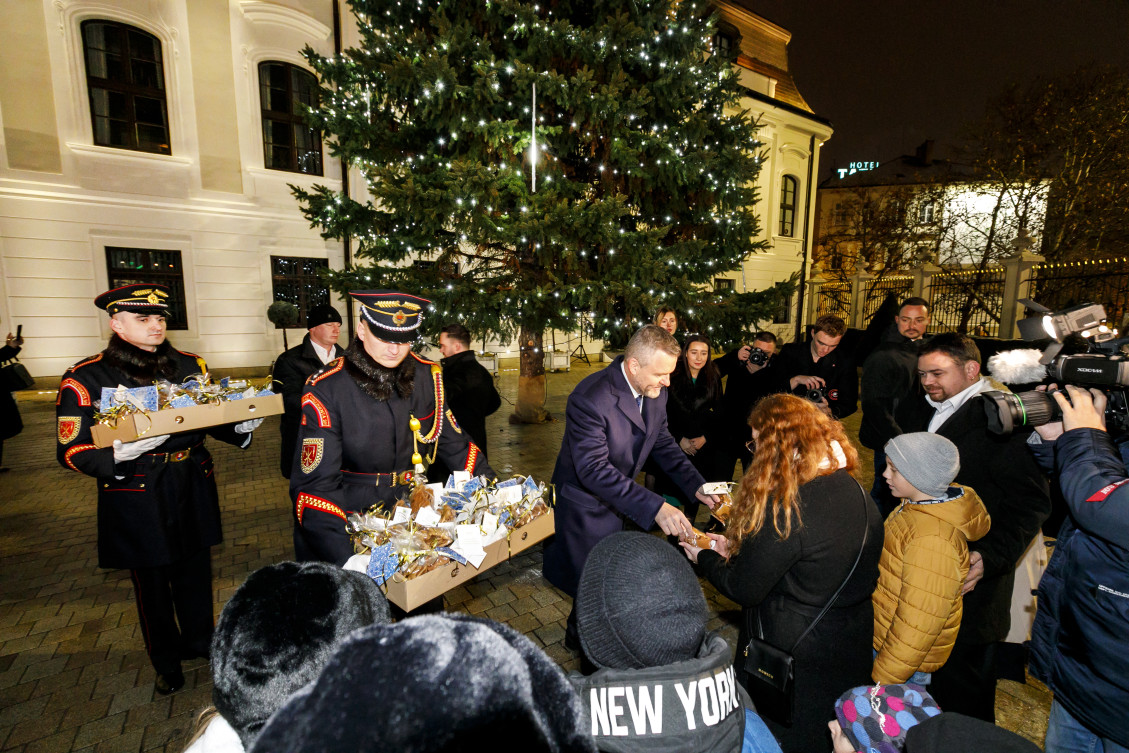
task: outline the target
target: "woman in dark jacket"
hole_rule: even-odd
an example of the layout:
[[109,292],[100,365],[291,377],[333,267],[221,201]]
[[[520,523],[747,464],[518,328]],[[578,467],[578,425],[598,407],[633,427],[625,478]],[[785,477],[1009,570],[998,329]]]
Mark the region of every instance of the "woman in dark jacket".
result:
[[711,534],[713,550],[682,545],[718,590],[744,607],[738,640],[737,677],[757,703],[759,682],[742,671],[745,649],[759,617],[765,641],[788,652],[851,573],[835,604],[795,649],[795,701],[792,725],[786,726],[766,715],[766,720],[785,753],[811,753],[831,750],[827,726],[837,697],[849,688],[871,682],[873,615],[870,598],[875,588],[883,539],[882,521],[875,507],[850,474],[859,460],[840,423],[824,415],[812,402],[789,395],[772,395],[759,402],[749,418],[754,442],[752,465],[736,490],[725,536]]
[[[8,471],[2,464],[4,440],[14,437],[22,431],[23,426],[17,405],[11,393],[6,391],[0,391],[0,473]],[[0,364],[16,357],[20,351],[23,343],[23,337],[17,338],[12,333],[8,333],[5,346],[0,347]]]
[[[683,348],[676,368],[670,378],[667,406],[668,427],[672,436],[707,481],[716,481],[716,451],[720,448],[716,434],[722,389],[720,373],[711,358],[711,342],[705,335],[694,334],[689,336]],[[672,496],[681,503],[688,518],[693,521],[699,508],[697,499],[687,500],[682,492],[665,478],[663,474],[658,492]]]

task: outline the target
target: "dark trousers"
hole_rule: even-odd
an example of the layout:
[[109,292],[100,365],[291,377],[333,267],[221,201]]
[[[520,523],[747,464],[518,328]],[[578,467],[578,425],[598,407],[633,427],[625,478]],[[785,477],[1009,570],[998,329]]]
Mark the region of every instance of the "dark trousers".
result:
[[997,644],[965,644],[958,640],[944,667],[932,673],[932,682],[927,689],[944,712],[956,712],[995,724],[994,708],[997,673]]
[[169,565],[131,570],[131,574],[145,647],[154,668],[159,675],[175,674],[180,671],[182,657],[208,656],[214,627],[210,550],[206,548]]
[[874,449],[874,481],[870,494],[879,510],[881,516],[884,520],[901,503],[893,495],[886,480],[882,475],[886,468],[887,463],[884,448]]

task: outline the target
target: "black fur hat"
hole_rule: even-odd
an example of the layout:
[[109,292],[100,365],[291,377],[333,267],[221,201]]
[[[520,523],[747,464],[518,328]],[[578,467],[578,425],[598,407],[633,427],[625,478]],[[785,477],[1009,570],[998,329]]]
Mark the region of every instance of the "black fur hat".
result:
[[239,587],[223,609],[215,629],[211,652],[214,686],[212,703],[238,734],[245,748],[249,747],[272,713],[282,706],[289,695],[315,678],[330,658],[338,643],[356,628],[389,621],[389,605],[376,583],[366,575],[319,562],[285,562],[258,569]]
[[360,753],[364,751],[395,751],[399,753],[444,753],[456,751],[509,750],[562,753],[593,752],[597,749],[582,717],[581,701],[559,667],[531,641],[508,626],[462,614],[417,616],[392,625],[375,625],[358,631],[344,641],[316,681],[294,694],[263,729],[250,753]]

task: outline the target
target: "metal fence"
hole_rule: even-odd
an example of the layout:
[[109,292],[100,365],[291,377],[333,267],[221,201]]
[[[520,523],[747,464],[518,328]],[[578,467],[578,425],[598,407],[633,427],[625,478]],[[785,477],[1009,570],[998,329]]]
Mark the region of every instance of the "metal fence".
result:
[[965,333],[976,336],[999,336],[1000,323],[1006,274],[1004,268],[986,268],[988,269],[941,273],[934,276],[929,291],[931,325],[934,331],[949,331]]
[[1102,304],[1106,310],[1108,320],[1115,325],[1124,324],[1129,310],[1129,257],[1111,259],[1035,265],[1031,273],[1031,296],[1033,300],[1053,310],[1058,310],[1078,304],[1091,302]]
[[849,316],[851,309],[851,284],[847,282],[825,282],[817,286],[814,291],[815,297],[815,307],[816,317],[828,314],[832,314],[845,318]]
[[907,298],[912,294],[914,283],[914,276],[890,276],[872,280],[866,283],[863,299],[863,323],[869,323],[888,295],[892,294],[901,299]]

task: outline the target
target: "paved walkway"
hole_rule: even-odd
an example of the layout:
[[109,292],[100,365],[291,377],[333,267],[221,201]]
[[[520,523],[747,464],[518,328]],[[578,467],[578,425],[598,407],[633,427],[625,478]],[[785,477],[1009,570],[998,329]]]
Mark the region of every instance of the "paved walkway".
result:
[[[186,664],[186,689],[165,698],[153,692],[154,675],[145,655],[127,573],[97,568],[94,480],[60,467],[55,460],[54,395],[19,395],[26,429],[4,445],[4,461],[12,470],[0,479],[0,751],[98,752],[180,751],[197,711],[210,703],[211,683],[209,665],[201,659]],[[216,613],[251,571],[293,556],[286,481],[277,472],[278,436],[276,419],[267,419],[248,452],[210,441],[216,462],[226,542],[213,550]],[[540,578],[541,546],[537,546],[447,594],[447,607],[504,621],[526,634],[566,670],[578,668],[578,657],[563,647],[564,621],[572,601]],[[547,481],[562,437],[565,399],[576,382],[595,369],[584,367],[548,376],[548,406],[557,420],[537,426],[509,426],[507,404],[488,421],[491,464],[501,474],[522,472]],[[999,723],[1041,743],[1049,702],[1047,691],[1033,681],[1026,686],[1004,681],[997,694]],[[734,645],[739,608],[704,583],[711,612],[711,629],[718,629]],[[505,371],[499,380],[503,398],[516,400],[517,374]]]

